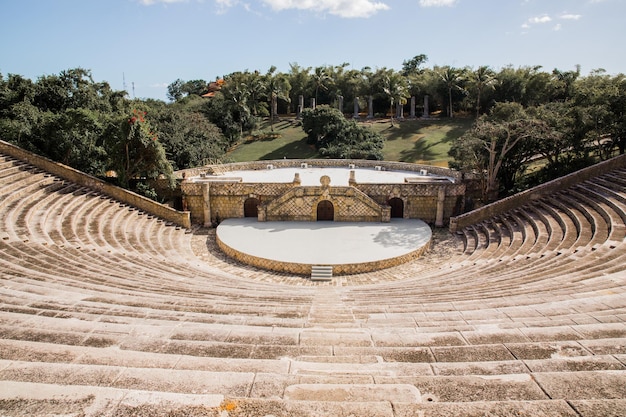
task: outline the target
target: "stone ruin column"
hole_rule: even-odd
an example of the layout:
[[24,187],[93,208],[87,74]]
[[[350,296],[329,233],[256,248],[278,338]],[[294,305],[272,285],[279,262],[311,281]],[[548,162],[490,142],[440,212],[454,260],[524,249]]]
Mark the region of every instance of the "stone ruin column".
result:
[[302,112],[304,108],[304,97],[303,95],[299,95],[298,100],[297,115],[296,119],[301,119],[302,115]]
[[212,223],[211,220],[210,197],[209,183],[207,182],[202,184],[203,208],[203,219],[204,227],[211,227]]
[[424,108],[422,117],[425,118],[429,118],[429,97],[430,96],[426,95],[424,97]]
[[368,114],[367,119],[372,119],[374,118],[373,107],[373,96],[370,95],[368,99]]
[[359,119],[359,99],[360,98],[356,97],[354,99],[354,109],[353,118],[355,119]]
[[316,100],[315,98],[311,98],[311,108],[314,109],[316,108]]
[[416,100],[415,96],[413,96],[411,97],[410,106],[410,117],[411,119],[415,119],[416,117],[415,110],[416,104]]
[[446,194],[446,190],[445,186],[441,186],[438,191],[437,204],[437,208],[435,224],[436,227],[444,227],[443,221],[444,215],[444,205]]
[[343,113],[343,110],[344,98],[341,94],[339,97],[338,95],[338,108],[341,113]]
[[404,119],[403,112],[403,106],[399,101],[396,105],[396,118],[400,120],[403,119]]

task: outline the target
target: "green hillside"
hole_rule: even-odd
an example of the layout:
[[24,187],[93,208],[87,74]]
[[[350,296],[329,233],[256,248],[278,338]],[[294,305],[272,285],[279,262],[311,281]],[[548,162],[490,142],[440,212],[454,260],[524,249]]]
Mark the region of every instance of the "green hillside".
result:
[[[443,119],[434,118],[427,120],[405,120],[397,123],[392,127],[388,119],[384,119],[361,123],[381,133],[386,141],[383,151],[385,160],[428,164],[442,166],[447,166],[449,158],[447,153],[453,140],[459,137],[471,126],[473,119],[469,118]],[[301,127],[296,125],[294,118],[284,118],[274,124],[274,135],[271,134],[269,123],[265,122],[261,127],[262,130],[246,137],[243,141],[229,151],[225,159],[236,162],[290,158],[291,159],[305,159],[321,157],[314,147],[306,143],[306,136]]]

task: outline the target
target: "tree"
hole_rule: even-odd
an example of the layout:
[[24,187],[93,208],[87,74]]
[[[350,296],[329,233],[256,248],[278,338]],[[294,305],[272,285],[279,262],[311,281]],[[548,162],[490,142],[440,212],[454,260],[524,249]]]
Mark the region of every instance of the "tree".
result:
[[159,133],[159,140],[163,145],[168,159],[176,170],[184,169],[201,166],[222,158],[227,146],[227,142],[219,128],[209,121],[204,114],[192,108],[172,108],[172,104],[159,108],[153,108],[149,110],[154,125]]
[[328,91],[328,84],[333,80],[329,74],[328,68],[324,66],[325,67],[316,67],[312,76],[312,80],[315,92],[315,100],[317,105],[319,102],[319,90]]
[[481,102],[481,97],[483,92],[487,89],[494,89],[497,81],[494,71],[487,66],[480,66],[477,70],[473,71],[470,75],[469,83],[476,95],[476,117],[478,118],[480,114]]
[[371,129],[360,126],[353,120],[347,120],[339,110],[326,105],[322,105],[312,109],[305,109],[302,114],[302,127],[308,138],[308,143],[315,144],[323,155],[336,158],[351,158],[382,159],[382,149],[384,145],[384,140],[382,136]]
[[181,79],[178,79],[168,85],[167,90],[167,96],[170,101],[178,101],[184,97],[183,87],[185,82]]
[[498,193],[498,183],[502,185],[505,190],[511,190],[515,182],[516,175],[522,172],[527,164],[537,155],[536,146],[537,141],[553,137],[555,133],[548,124],[540,120],[529,116],[520,104],[514,103],[498,103],[488,115],[481,116],[470,130],[460,137],[451,148],[449,154],[456,160],[449,165],[454,168],[464,170],[475,170],[485,175],[483,198],[486,202],[494,200]]
[[[310,76],[311,67],[301,67],[296,63],[289,63],[290,68],[287,74],[287,79],[291,87],[290,92],[290,101],[293,106],[299,106],[299,96],[306,98],[308,85],[311,83]],[[297,107],[291,109],[297,112]]]
[[158,136],[146,118],[146,111],[135,109],[129,117],[122,121],[117,135],[113,135],[109,138],[108,149],[111,168],[115,170],[122,186],[128,188],[130,179],[156,179],[162,176],[167,179],[173,188],[175,182],[172,167],[167,160],[165,150],[159,141]]
[[274,121],[277,117],[277,104],[279,99],[287,101],[289,100],[289,91],[291,87],[286,77],[282,74],[275,74],[276,67],[271,67],[268,71],[265,77],[266,86],[266,90],[270,104],[270,120],[271,130],[274,131],[273,125]]
[[394,104],[404,105],[408,96],[408,90],[406,78],[392,70],[389,70],[383,77],[383,90],[390,102],[390,106],[391,126],[394,126]]
[[420,66],[426,62],[427,62],[428,58],[425,54],[421,54],[411,58],[413,59],[403,61],[401,74],[406,77],[414,75],[421,73]]
[[454,118],[453,105],[453,100],[452,96],[453,90],[457,90],[462,91],[462,83],[464,80],[462,70],[448,66],[445,66],[438,71],[438,74],[446,89],[448,94],[448,113],[449,117]]

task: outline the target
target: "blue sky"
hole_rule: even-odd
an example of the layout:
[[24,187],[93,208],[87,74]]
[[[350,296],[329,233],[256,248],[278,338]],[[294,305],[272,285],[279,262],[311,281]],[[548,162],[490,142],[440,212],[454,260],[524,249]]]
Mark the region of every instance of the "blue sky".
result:
[[304,67],[349,63],[352,68],[401,68],[403,61],[421,53],[429,56],[426,66],[447,65],[458,67],[487,65],[497,70],[505,66],[542,66],[545,71],[574,69],[580,63],[583,75],[601,67],[611,74],[626,73],[626,0],[0,0],[0,74],[19,74],[32,79],[76,67],[90,69],[95,81],[108,81],[114,89],[123,89],[125,81],[129,94],[138,98],[155,98],[166,100],[166,86],[178,78],[213,80],[231,72],[249,69],[264,72],[273,64],[286,73],[291,62]]

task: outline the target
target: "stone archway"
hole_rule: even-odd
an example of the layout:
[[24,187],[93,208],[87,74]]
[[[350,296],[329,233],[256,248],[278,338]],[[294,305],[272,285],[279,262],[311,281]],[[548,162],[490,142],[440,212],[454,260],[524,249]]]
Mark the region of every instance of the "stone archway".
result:
[[390,217],[393,218],[404,218],[404,201],[400,198],[396,197],[389,199],[388,204],[391,208],[391,213]]
[[247,199],[246,199],[244,203],[244,217],[258,217],[258,209],[259,201],[257,198],[251,197]]
[[332,203],[328,200],[323,200],[318,203],[317,208],[317,221],[334,221],[334,207]]

